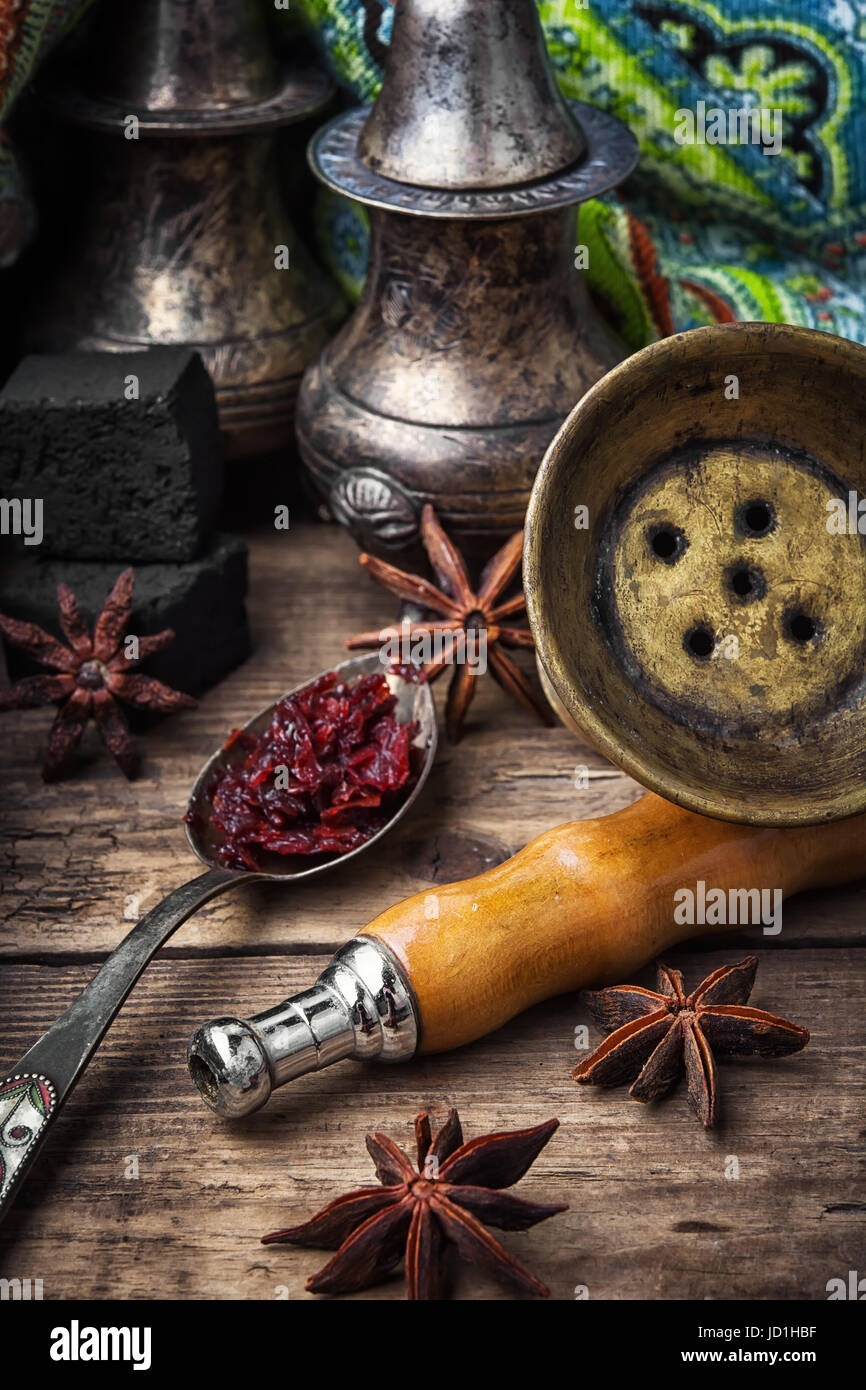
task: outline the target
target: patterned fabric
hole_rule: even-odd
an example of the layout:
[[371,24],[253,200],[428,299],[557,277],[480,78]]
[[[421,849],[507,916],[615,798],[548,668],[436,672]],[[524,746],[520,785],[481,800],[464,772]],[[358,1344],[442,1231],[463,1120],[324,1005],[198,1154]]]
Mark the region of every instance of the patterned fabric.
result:
[[[16,99],[39,63],[52,46],[85,10],[92,0],[0,0],[0,127],[5,122]],[[11,264],[32,233],[34,221],[33,210],[27,198],[25,185],[8,140],[0,129],[0,267]]]
[[[594,103],[626,120],[641,141],[641,167],[623,195],[596,201],[580,209],[576,239],[589,247],[589,277],[595,291],[609,300],[620,317],[623,335],[634,348],[664,334],[718,320],[759,319],[805,324],[866,342],[866,0],[555,0],[537,0],[549,47],[564,94]],[[377,91],[394,13],[390,0],[301,0],[332,70],[357,98],[369,101]],[[768,157],[757,144],[678,144],[677,111],[704,109],[766,108],[784,113],[781,154]],[[368,224],[361,209],[327,195],[319,212],[326,254],[345,289],[361,290]]]

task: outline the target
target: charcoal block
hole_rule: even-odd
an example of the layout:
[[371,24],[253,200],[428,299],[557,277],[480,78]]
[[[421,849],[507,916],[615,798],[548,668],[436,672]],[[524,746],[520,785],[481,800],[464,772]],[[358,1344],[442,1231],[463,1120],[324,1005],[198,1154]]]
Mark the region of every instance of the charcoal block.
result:
[[[239,536],[217,535],[205,555],[187,564],[136,565],[132,612],[128,632],[141,636],[172,627],[177,639],[168,647],[148,659],[142,669],[175,688],[195,695],[219,680],[249,655],[250,643],[244,601],[247,577],[247,545]],[[92,624],[123,567],[115,562],[64,562],[40,557],[15,559],[0,577],[0,611],[7,615],[32,622],[62,638],[58,620],[56,589],[60,581],[70,585],[88,622]],[[14,680],[40,669],[27,657],[7,644],[6,655],[10,679]]]
[[[213,385],[198,353],[184,348],[155,348],[133,353],[78,353],[25,357],[0,394],[0,496],[4,499],[42,499],[42,539],[38,547],[19,538],[15,549],[66,559],[117,560],[126,563],[194,560],[204,549],[221,501],[224,482],[223,448],[218,425]],[[6,532],[16,528],[7,520]]]

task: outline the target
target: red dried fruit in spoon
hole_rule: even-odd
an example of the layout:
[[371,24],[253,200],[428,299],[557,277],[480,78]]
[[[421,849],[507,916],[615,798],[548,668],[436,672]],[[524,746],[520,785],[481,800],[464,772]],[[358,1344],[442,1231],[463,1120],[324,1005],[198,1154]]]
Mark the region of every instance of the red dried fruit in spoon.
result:
[[330,672],[276,704],[268,729],[260,737],[243,732],[233,734],[226,747],[238,744],[247,754],[241,766],[223,772],[210,790],[211,823],[222,839],[218,855],[229,867],[262,870],[264,853],[308,855],[327,852],[344,853],[359,847],[385,826],[413,782],[413,742],[418,724],[400,722],[395,715],[396,699],[382,673],[374,673],[349,683]]

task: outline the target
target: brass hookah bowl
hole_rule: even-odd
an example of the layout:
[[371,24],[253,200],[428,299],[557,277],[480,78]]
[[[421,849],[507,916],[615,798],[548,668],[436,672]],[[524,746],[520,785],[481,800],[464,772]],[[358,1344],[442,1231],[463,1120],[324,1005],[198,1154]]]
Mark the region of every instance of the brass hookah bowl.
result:
[[[341,300],[298,239],[284,202],[274,155],[274,132],[321,112],[334,93],[329,78],[312,66],[280,66],[260,0],[126,0],[102,5],[83,41],[73,78],[56,83],[45,97],[63,119],[91,133],[80,159],[92,174],[63,262],[36,308],[28,346],[37,350],[129,351],[154,345],[185,344],[199,349],[214,381],[228,456],[258,456],[291,443],[294,408],[302,371],[326,343],[341,316]],[[288,269],[277,268],[279,247],[287,248]]]
[[340,114],[313,137],[309,160],[320,181],[370,208],[371,252],[365,290],[355,313],[303,377],[296,422],[301,457],[316,488],[363,548],[382,554],[416,545],[421,507],[430,501],[465,553],[485,556],[522,525],[537,465],[564,417],[592,384],[628,353],[593,306],[575,260],[575,205],[613,188],[633,170],[637,143],[622,122],[581,102],[565,102],[555,83],[534,0],[397,0],[382,89],[374,106]]

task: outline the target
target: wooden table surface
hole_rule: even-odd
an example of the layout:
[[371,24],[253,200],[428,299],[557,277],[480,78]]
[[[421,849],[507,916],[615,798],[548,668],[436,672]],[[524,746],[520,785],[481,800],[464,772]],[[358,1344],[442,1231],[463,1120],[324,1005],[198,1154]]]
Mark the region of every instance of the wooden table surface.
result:
[[[346,1189],[375,1181],[362,1137],[380,1129],[408,1147],[416,1112],[458,1106],[467,1136],[560,1118],[561,1127],[519,1189],[528,1197],[571,1204],[566,1214],[503,1241],[561,1298],[825,1299],[828,1280],[866,1272],[866,1043],[866,884],[793,900],[779,939],[747,931],[722,943],[694,943],[667,956],[695,983],[717,965],[754,949],[761,959],[753,1001],[807,1025],[812,1044],[792,1059],[735,1061],[722,1069],[723,1118],[717,1131],[704,1134],[686,1106],[683,1090],[655,1107],[636,1106],[623,1091],[589,1092],[572,1083],[575,1026],[588,1020],[575,996],[549,1001],[466,1049],[390,1068],[346,1062],[277,1091],[264,1111],[230,1126],[204,1110],[187,1076],[184,1050],[194,1026],[217,1013],[251,1014],[312,983],[334,949],[385,907],[428,884],[470,876],[559,822],[621,809],[640,789],[561,727],[544,730],[488,680],[483,682],[461,745],[443,743],[424,795],[393,836],[351,865],[309,885],[246,887],[218,899],[185,925],[145,973],[69,1102],[0,1233],[0,1278],[42,1278],[45,1298],[305,1298],[304,1281],[328,1256],[257,1242],[263,1232],[299,1222]],[[187,711],[146,734],[141,779],[128,785],[93,741],[91,762],[69,781],[46,788],[38,775],[51,712],[4,714],[0,761],[3,831],[0,906],[0,1067],[7,1071],[73,998],[134,919],[199,869],[185,844],[181,818],[195,772],[228,730],[279,693],[343,657],[343,637],[394,618],[392,599],[358,570],[354,544],[337,529],[307,524],[252,540],[249,607],[255,649],[249,661]],[[509,1296],[472,1269],[455,1266],[454,1295],[476,1299]],[[403,1298],[401,1277],[361,1297]],[[589,766],[588,787],[574,787],[578,765]]]

